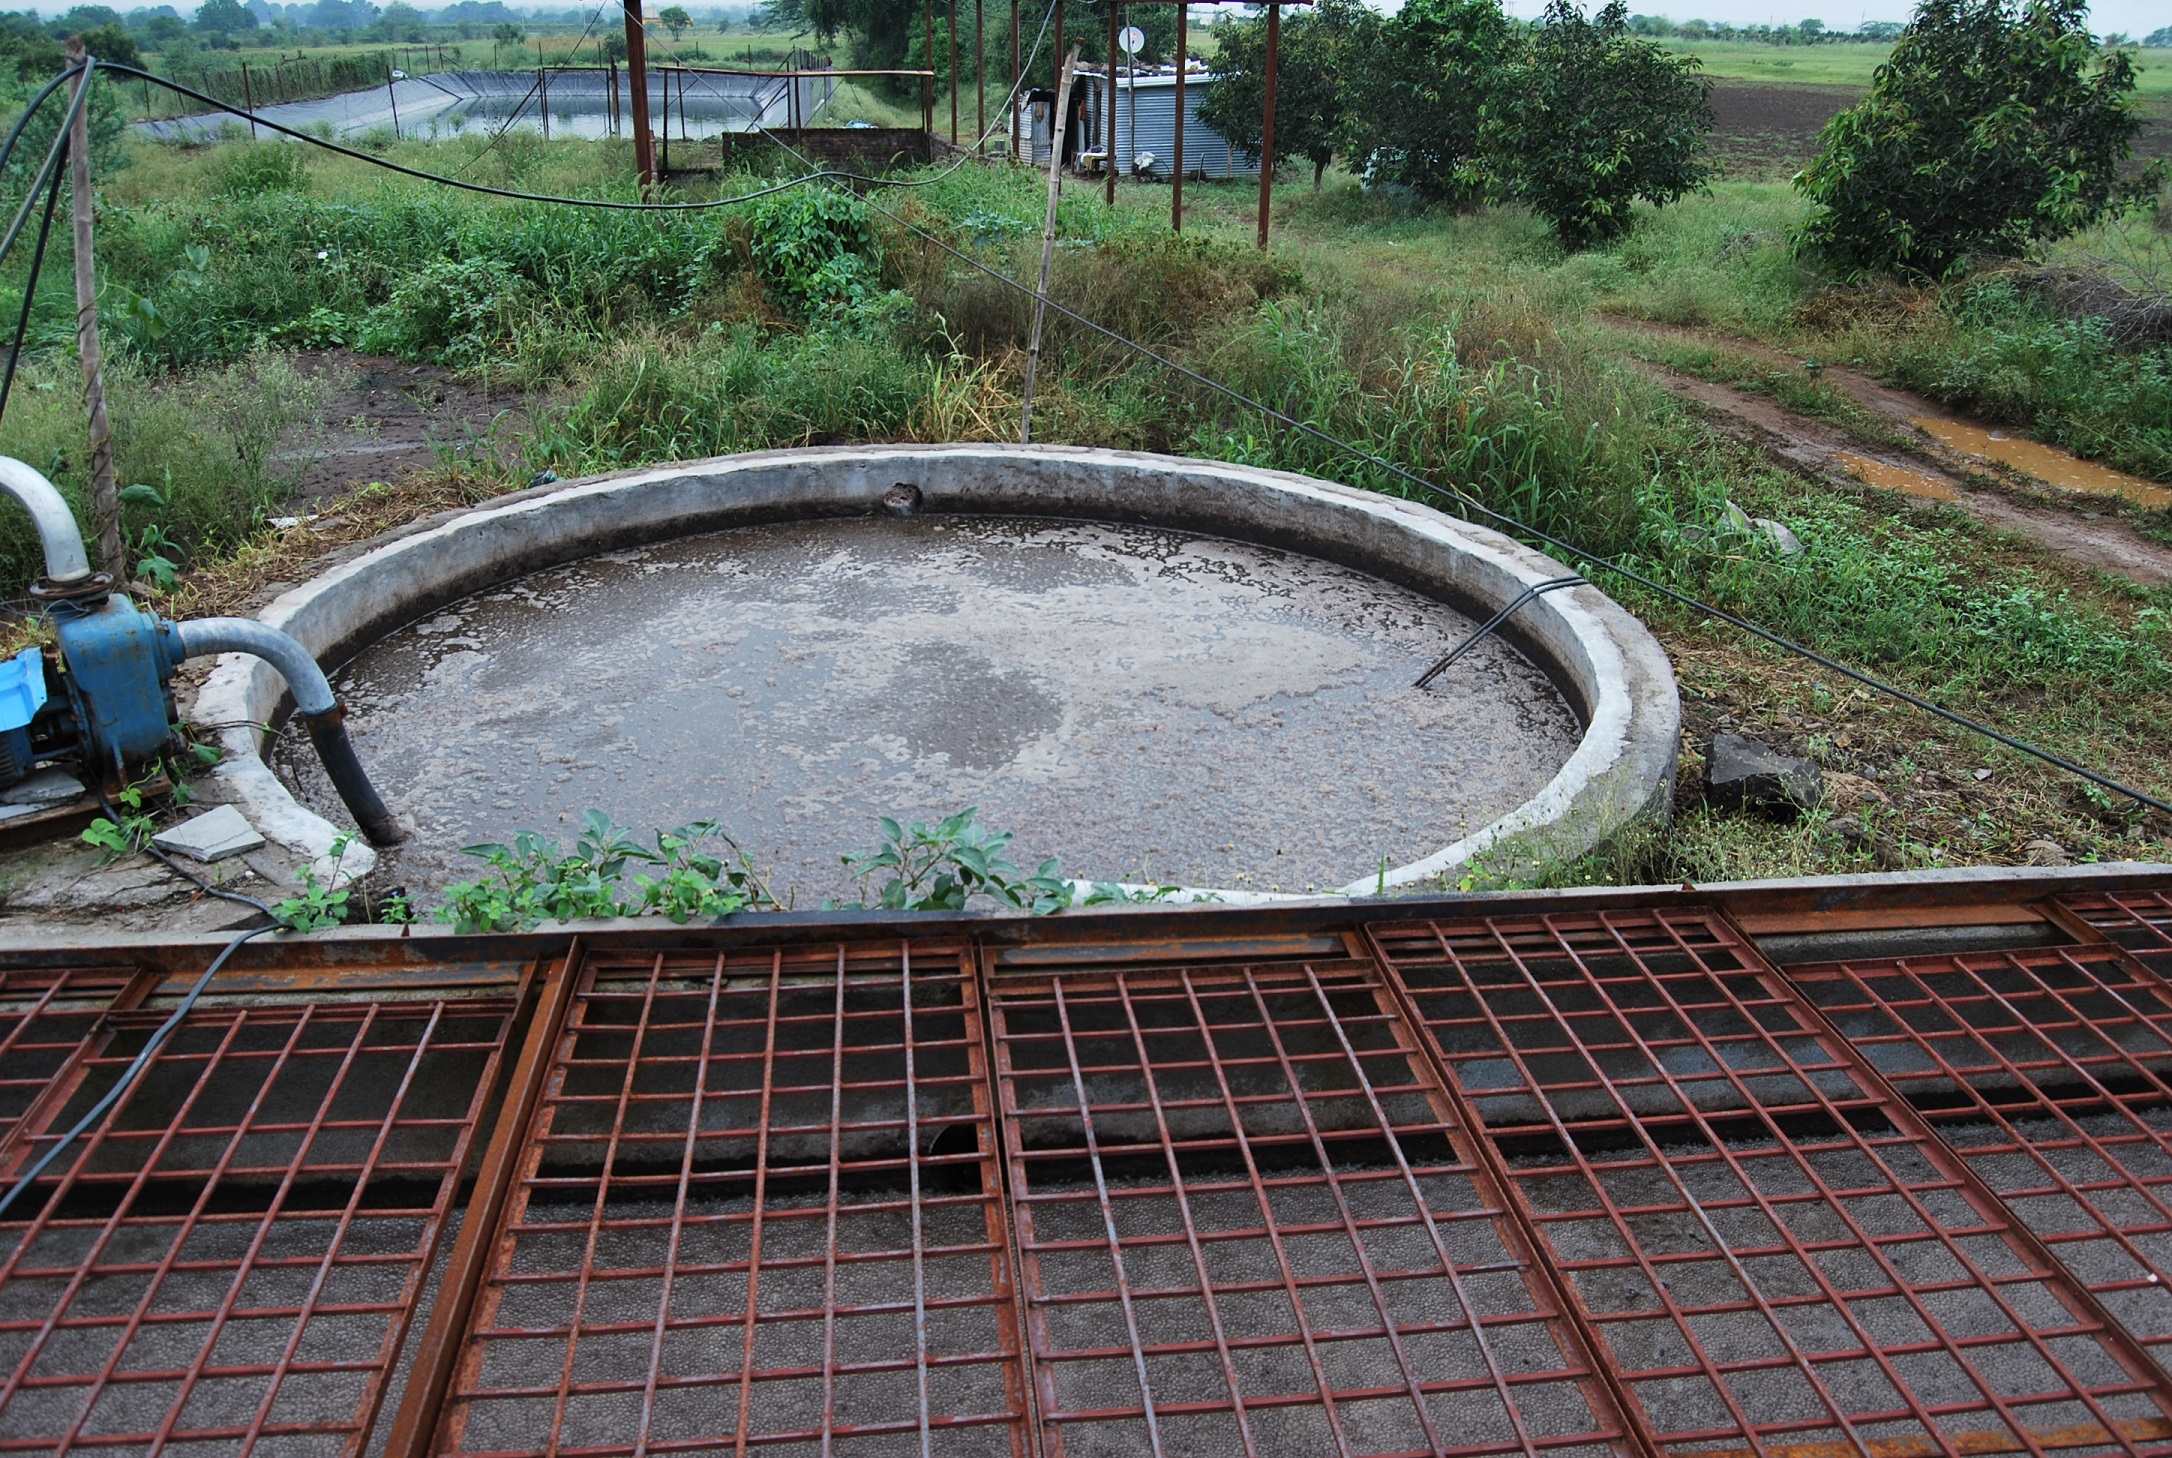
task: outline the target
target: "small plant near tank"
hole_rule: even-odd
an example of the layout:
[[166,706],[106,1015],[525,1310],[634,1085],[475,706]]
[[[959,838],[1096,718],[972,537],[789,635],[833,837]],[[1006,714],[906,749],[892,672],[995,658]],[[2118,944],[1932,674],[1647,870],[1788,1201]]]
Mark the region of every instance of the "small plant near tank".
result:
[[291,931],[305,933],[340,926],[347,920],[350,892],[341,881],[340,871],[352,842],[351,835],[342,832],[332,841],[329,870],[320,875],[314,863],[304,865],[300,870],[301,890],[298,895],[284,899],[272,906],[272,915]]
[[[977,807],[969,807],[931,826],[919,823],[904,824],[885,816],[877,821],[883,844],[873,851],[843,859],[862,886],[863,900],[853,903],[829,903],[833,908],[923,911],[961,911],[974,896],[984,896],[1010,908],[1046,915],[1070,906],[1074,897],[1056,858],[1047,859],[1029,876],[1004,856],[1014,838],[1011,832],[991,830],[979,823]],[[866,899],[866,888],[880,876],[883,885],[872,900]]]
[[[702,821],[656,833],[654,849],[642,844],[600,810],[585,811],[582,830],[570,852],[537,831],[521,831],[510,844],[482,843],[464,848],[463,853],[485,860],[492,872],[483,879],[448,886],[446,903],[435,914],[464,933],[528,929],[546,920],[570,920],[660,914],[682,923],[695,917],[712,917],[778,903],[748,858],[715,821]],[[631,865],[653,866],[658,874],[635,876],[630,886],[624,876]],[[729,857],[711,852],[711,844],[721,844]]]

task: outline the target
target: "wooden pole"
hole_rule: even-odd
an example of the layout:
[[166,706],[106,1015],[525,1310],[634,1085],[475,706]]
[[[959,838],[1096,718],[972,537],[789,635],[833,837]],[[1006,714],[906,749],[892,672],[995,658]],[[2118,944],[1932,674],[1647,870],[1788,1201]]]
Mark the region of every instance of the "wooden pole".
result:
[[[1064,48],[1065,30],[1065,19],[1064,0],[1055,0],[1054,11],[1054,43],[1051,54],[1052,61],[1067,54]],[[1059,75],[1052,72],[1052,81],[1059,79]],[[1060,63],[1056,69],[1060,74]]]
[[1045,318],[1058,210],[1069,92],[1078,58],[1076,46],[1064,58],[1057,81],[1043,242],[1032,327],[1030,332],[1022,396],[1020,444],[1030,444],[1033,394]]
[[1180,0],[1177,6],[1176,55],[1176,77],[1174,90],[1172,200],[1172,229],[1180,234],[1182,225],[1182,194],[1184,178],[1184,150],[1186,107],[1186,78],[1188,55],[1188,4]]
[[645,195],[654,189],[656,178],[653,139],[650,133],[645,38],[640,9],[641,0],[623,0],[625,38],[627,45],[629,85],[631,99],[637,173],[641,189]]
[[[80,360],[89,419],[89,447],[92,484],[92,513],[101,568],[118,584],[127,580],[110,429],[104,394],[93,244],[93,198],[91,189],[87,93],[93,72],[86,64],[74,83],[75,114],[68,145],[73,227],[74,275]],[[84,65],[88,58],[80,37],[70,37],[66,49],[68,65]]]
[[543,141],[548,142],[550,134],[550,122],[547,86],[547,69],[539,68],[538,79],[539,105],[539,113],[541,120],[541,132]]
[[924,22],[924,64],[928,72],[923,84],[923,110],[926,129],[930,136],[932,149],[934,110],[934,76],[935,64],[933,10],[934,0],[923,0]]
[[957,147],[960,139],[959,115],[958,14],[958,0],[949,0],[948,21],[949,73],[951,87],[950,104],[950,131],[952,146]]
[[976,154],[982,150],[987,138],[985,111],[985,67],[986,57],[984,27],[984,0],[974,0],[975,8],[974,22],[976,53]]
[[250,114],[250,127],[252,140],[259,140],[259,134],[254,114],[253,90],[248,65],[245,60],[241,65],[245,104],[245,108]]
[[1116,55],[1118,51],[1119,16],[1116,0],[1104,0],[1107,12],[1107,34],[1105,58],[1106,84],[1106,103],[1101,131],[1106,203],[1113,208],[1116,198],[1116,117],[1118,93]]
[[669,177],[669,135],[671,111],[671,71],[667,68],[661,71],[662,84],[661,89],[662,114],[661,121],[661,150],[658,171],[660,177]]
[[1020,29],[1019,0],[1011,0],[1011,36],[1012,62],[1011,71],[1013,82],[1011,90],[1010,149],[1011,160],[1015,163],[1019,159],[1021,125],[1020,116],[1024,94]]
[[1268,7],[1267,56],[1264,91],[1257,245],[1262,252],[1268,248],[1274,156],[1273,146],[1279,52],[1280,5],[1271,0]]

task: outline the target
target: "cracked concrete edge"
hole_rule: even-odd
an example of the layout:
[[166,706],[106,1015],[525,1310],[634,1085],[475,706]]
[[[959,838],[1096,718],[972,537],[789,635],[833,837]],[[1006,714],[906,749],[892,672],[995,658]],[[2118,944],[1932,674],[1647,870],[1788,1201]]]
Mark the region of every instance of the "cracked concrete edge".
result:
[[[926,511],[1100,519],[1190,529],[1334,560],[1413,587],[1484,618],[1529,585],[1568,574],[1563,564],[1502,534],[1412,502],[1289,473],[1232,464],[1099,448],[959,444],[802,448],[754,453],[620,472],[537,488],[399,530],[344,552],[329,568],[278,597],[259,614],[331,665],[396,627],[514,577],[612,550],[742,525],[797,519],[869,515],[898,483],[919,487]],[[1440,881],[1475,859],[1539,837],[1556,857],[1595,848],[1636,818],[1669,812],[1682,717],[1670,661],[1644,625],[1589,584],[1533,599],[1500,631],[1570,698],[1586,727],[1577,748],[1538,794],[1489,824],[1385,875],[1388,888]],[[297,802],[262,760],[263,732],[286,696],[283,681],[260,660],[229,656],[215,667],[194,701],[197,722],[226,724],[221,779],[264,835],[324,861],[337,830]],[[1351,881],[1341,894],[1371,894],[1383,880],[1378,871]],[[358,841],[345,870],[361,876],[376,860]]]

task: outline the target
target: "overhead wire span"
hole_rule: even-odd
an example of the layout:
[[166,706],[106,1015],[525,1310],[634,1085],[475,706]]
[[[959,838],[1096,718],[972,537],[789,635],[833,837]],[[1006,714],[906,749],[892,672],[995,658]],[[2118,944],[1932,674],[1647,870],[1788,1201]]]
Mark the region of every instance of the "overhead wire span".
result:
[[[1463,488],[1441,484],[1199,372],[1051,298],[1049,309],[1174,373],[1356,460],[1498,524],[1503,530],[1535,540],[1713,620],[1726,624],[1864,687],[2170,816],[2171,803],[1846,664],[1785,636],[1489,506]],[[809,170],[804,175],[756,192],[702,202],[624,202],[524,194],[427,173],[273,123],[262,123],[302,141],[420,180],[524,201],[636,211],[686,211],[727,206],[820,180],[878,182],[885,180],[815,166],[811,159],[756,120],[754,128]],[[868,197],[861,199],[869,208],[974,270],[1025,296],[1038,297],[1035,290]],[[148,80],[227,112],[237,109],[185,86],[134,67],[95,62],[101,68]]]

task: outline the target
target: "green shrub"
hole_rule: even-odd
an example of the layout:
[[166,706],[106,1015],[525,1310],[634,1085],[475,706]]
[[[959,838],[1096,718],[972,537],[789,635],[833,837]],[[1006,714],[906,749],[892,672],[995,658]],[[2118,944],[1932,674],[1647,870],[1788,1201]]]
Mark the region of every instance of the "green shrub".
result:
[[396,286],[387,301],[367,317],[359,335],[360,346],[367,350],[454,364],[475,364],[511,334],[529,291],[526,282],[505,263],[485,257],[430,262]]
[[1493,94],[1499,59],[1511,45],[1512,27],[1496,0],[1408,0],[1394,17],[1362,21],[1361,54],[1344,66],[1349,83],[1347,152],[1353,167],[1378,181],[1407,186],[1429,201],[1462,204],[1476,201],[1485,190],[1480,160],[1480,132],[1484,109]]
[[307,191],[310,178],[304,145],[281,142],[268,142],[233,146],[222,151],[216,175],[216,191],[226,196],[247,197],[278,193],[299,193]]
[[1972,0],[1925,0],[1863,101],[1833,118],[1822,133],[1820,154],[1796,182],[1816,207],[1802,234],[1806,245],[1833,266],[1851,274],[1883,270],[1939,278],[1976,255],[2017,256],[2033,244],[2066,236],[2094,223],[2136,188],[2152,191],[2154,179],[2123,187],[2117,174],[2144,119],[2132,98],[2137,76],[2129,54],[2095,47],[2079,0]]
[[882,294],[878,243],[869,210],[854,196],[825,186],[804,186],[751,203],[745,218],[749,251],[771,296],[790,316],[802,322],[873,308]]
[[1487,169],[1500,193],[1524,203],[1550,223],[1564,246],[1576,250],[1611,241],[1629,232],[1635,200],[1662,206],[1704,186],[1711,171],[1699,158],[1703,137],[1715,123],[1694,58],[1673,54],[1629,33],[1626,4],[1612,0],[1592,22],[1569,0],[1551,0],[1544,18],[1499,77],[1481,135]]

